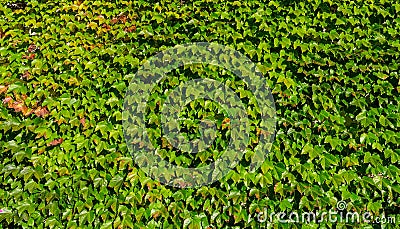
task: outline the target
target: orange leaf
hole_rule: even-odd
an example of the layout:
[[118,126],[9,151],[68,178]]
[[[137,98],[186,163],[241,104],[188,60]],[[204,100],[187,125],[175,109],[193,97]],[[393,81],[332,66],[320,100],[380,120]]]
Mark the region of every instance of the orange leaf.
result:
[[8,88],[8,84],[7,86],[1,85],[0,86],[0,94],[7,92]]

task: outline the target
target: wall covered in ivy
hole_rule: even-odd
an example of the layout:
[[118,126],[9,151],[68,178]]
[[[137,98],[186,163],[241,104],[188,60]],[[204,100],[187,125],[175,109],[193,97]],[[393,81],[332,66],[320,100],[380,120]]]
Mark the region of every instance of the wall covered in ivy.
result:
[[[30,1],[25,4],[1,0],[0,5],[0,207],[0,228],[259,228],[268,224],[258,216],[267,209],[271,212],[309,212],[334,210],[344,212],[368,212],[375,216],[400,214],[400,130],[399,112],[400,2],[385,0],[311,0],[300,2],[278,0],[268,1],[194,1],[182,0],[142,1]],[[219,80],[232,89],[245,104],[250,122],[249,143],[244,157],[225,177],[214,183],[196,188],[177,188],[164,185],[145,174],[132,158],[125,141],[122,124],[122,113],[125,94],[133,75],[148,58],[171,47],[192,42],[217,43],[235,49],[253,61],[262,73],[274,97],[277,117],[275,139],[264,163],[255,171],[249,170],[249,160],[261,134],[258,111],[245,84],[230,72],[211,65],[194,65],[182,67],[170,72],[167,78],[155,87],[147,106],[146,127],[154,145],[160,147],[167,161],[185,167],[201,166],[217,159],[230,140],[230,121],[218,103],[197,99],[182,107],[179,116],[187,120],[180,123],[189,139],[196,138],[200,120],[211,116],[216,122],[216,140],[207,151],[188,155],[178,151],[162,136],[160,110],[169,92],[178,85],[191,79],[208,78]],[[318,223],[279,223],[275,219],[267,225],[277,228],[318,228]],[[372,228],[379,224],[338,222],[322,222],[328,229],[336,226]],[[340,201],[345,201],[345,208],[337,208]],[[386,228],[396,228],[395,224],[386,224]]]

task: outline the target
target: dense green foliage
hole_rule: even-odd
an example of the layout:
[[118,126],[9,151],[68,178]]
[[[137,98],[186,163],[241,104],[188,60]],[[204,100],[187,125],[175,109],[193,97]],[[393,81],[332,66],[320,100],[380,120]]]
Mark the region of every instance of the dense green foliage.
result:
[[[400,213],[400,152],[399,111],[400,3],[396,1],[349,0],[345,1],[316,0],[299,3],[288,1],[185,1],[107,1],[30,1],[25,8],[15,9],[2,0],[0,4],[0,138],[0,208],[11,212],[0,215],[1,225],[6,228],[14,226],[41,228],[129,227],[142,228],[258,227],[263,224],[255,219],[256,214],[266,208],[276,211],[312,211],[335,208],[338,201],[347,201],[347,209],[360,212],[369,211],[375,215]],[[214,184],[197,188],[178,189],[162,185],[146,176],[132,160],[123,136],[121,116],[125,92],[132,75],[147,58],[174,45],[200,41],[214,42],[232,47],[250,58],[263,73],[274,95],[278,120],[276,138],[267,159],[258,171],[249,171],[247,156],[225,177]],[[248,154],[257,143],[257,112],[245,85],[229,73],[215,67],[195,65],[174,70],[167,80],[159,84],[149,104],[148,127],[155,143],[165,148],[166,157],[178,165],[194,166],[214,160],[229,138],[229,122],[218,104],[197,100],[191,103],[180,112],[189,138],[195,138],[199,119],[212,116],[218,123],[217,141],[209,151],[195,155],[173,154],[173,150],[158,132],[160,119],[157,113],[166,95],[165,91],[190,78],[207,77],[221,80],[234,89],[248,106],[249,118],[253,121]],[[283,227],[318,227],[313,224],[279,224]]]

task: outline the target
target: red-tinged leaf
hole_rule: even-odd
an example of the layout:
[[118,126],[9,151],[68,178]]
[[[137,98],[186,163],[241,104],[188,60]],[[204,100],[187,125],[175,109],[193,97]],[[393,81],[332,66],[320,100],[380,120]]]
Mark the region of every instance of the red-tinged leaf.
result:
[[29,71],[25,71],[23,75],[22,76],[23,79],[30,79],[31,74],[30,73]]
[[8,98],[7,96],[4,100],[3,98],[3,104],[8,104],[12,102],[14,100],[12,98],[8,96]]
[[46,107],[41,107],[37,108],[34,112],[38,117],[42,117],[42,118],[48,115],[49,113]]
[[118,22],[118,18],[113,18],[110,22],[113,24],[117,23]]
[[61,144],[63,142],[63,138],[59,138],[61,139],[56,139],[52,141],[51,141],[49,145],[51,146],[55,146]]
[[16,112],[20,112],[22,108],[23,104],[22,102],[18,101],[14,101],[10,106],[9,104],[9,108],[13,108]]
[[32,53],[33,52],[37,51],[38,47],[34,44],[31,44],[28,48],[28,52]]
[[32,52],[29,56],[25,55],[21,58],[25,59],[32,60],[35,58],[35,54],[33,53]]
[[131,32],[137,31],[136,30],[136,26],[134,25],[131,26],[126,28],[125,27],[124,31],[132,33]]
[[108,31],[112,28],[108,25],[107,24],[103,24],[102,27],[103,28],[107,30]]
[[25,114],[28,110],[28,108],[21,102],[15,102],[14,104],[16,105],[13,107],[16,113],[17,112],[21,112]]
[[84,126],[85,126],[86,120],[84,117],[80,119],[80,123]]

